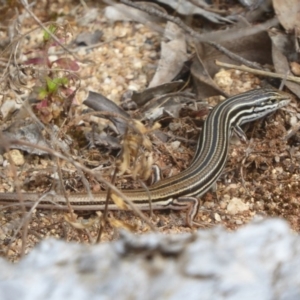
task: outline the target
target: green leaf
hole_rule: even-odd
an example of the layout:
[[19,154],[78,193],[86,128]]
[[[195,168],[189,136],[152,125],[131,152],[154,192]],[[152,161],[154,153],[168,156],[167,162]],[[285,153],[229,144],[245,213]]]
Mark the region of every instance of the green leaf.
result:
[[67,85],[69,81],[67,77],[62,77],[61,79],[62,85]]
[[68,79],[65,77],[61,77],[63,78],[54,78],[53,81],[57,86],[58,87],[63,86],[61,85],[66,85],[68,83]]
[[38,99],[42,100],[46,98],[48,95],[48,91],[44,88],[40,88],[39,91],[38,95]]
[[[51,38],[51,36],[48,32],[44,30],[43,38],[45,42],[49,41]],[[57,29],[57,26],[55,24],[51,24],[48,29],[53,35]]]
[[59,78],[57,78],[52,80],[51,78],[47,77],[46,79],[48,92],[52,94],[56,92],[58,88],[57,80],[55,80]]

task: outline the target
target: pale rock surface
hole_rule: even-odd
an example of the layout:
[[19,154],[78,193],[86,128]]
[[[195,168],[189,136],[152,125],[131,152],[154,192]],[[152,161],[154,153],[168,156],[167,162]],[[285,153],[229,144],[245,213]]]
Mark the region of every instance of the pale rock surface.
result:
[[71,244],[52,239],[43,242],[18,264],[12,264],[0,259],[0,296],[1,300],[80,299],[96,300],[101,299],[202,299],[262,300],[271,299],[300,299],[300,237],[290,230],[286,222],[278,219],[269,219],[254,222],[232,233],[220,227],[207,230],[200,230],[194,234],[185,234],[169,236],[154,233],[141,236],[123,233],[118,241],[94,246]]

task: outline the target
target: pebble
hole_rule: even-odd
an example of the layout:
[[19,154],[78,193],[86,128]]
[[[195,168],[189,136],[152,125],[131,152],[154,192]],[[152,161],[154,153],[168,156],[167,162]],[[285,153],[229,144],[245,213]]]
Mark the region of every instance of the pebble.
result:
[[217,212],[216,214],[215,212],[214,217],[217,222],[221,222],[221,218],[219,214]]
[[8,153],[4,154],[4,157],[7,159],[9,159],[9,155],[15,165],[18,166],[22,166],[25,162],[24,156],[23,155],[19,150],[15,149],[11,150]]
[[181,143],[180,141],[175,141],[171,143],[171,146],[173,150],[178,150],[179,147]]
[[169,125],[169,129],[172,131],[174,131],[178,130],[181,126],[181,124],[179,123],[171,122]]
[[240,198],[234,197],[228,202],[227,209],[228,213],[233,215],[238,213],[249,209],[248,205],[243,202]]

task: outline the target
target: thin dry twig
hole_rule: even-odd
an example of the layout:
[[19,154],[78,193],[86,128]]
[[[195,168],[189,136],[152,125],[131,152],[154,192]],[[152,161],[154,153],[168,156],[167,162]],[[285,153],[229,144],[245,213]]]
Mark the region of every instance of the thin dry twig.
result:
[[31,143],[20,140],[10,140],[6,143],[13,145],[22,145],[41,150],[47,152],[55,157],[62,159],[74,165],[77,169],[81,169],[83,171],[96,178],[100,181],[107,185],[108,189],[109,188],[125,201],[129,206],[132,211],[138,216],[154,231],[156,231],[156,229],[151,223],[148,219],[141,211],[139,208],[137,208],[131,200],[112,184],[103,178],[103,177],[89,169],[83,166],[79,163],[73,160],[73,159],[62,154],[57,151],[50,148],[32,144]]
[[28,5],[25,0],[21,0],[21,2],[25,9],[30,15],[44,31],[46,31],[55,41],[56,42],[68,53],[73,56],[76,60],[81,61],[81,59],[74,54],[75,53],[70,52],[68,48],[59,41],[59,39],[47,28],[45,26],[34,13],[33,13]]
[[[109,188],[108,188],[105,205],[105,207],[102,220],[100,220],[100,226],[97,237],[96,242],[97,243],[99,243],[101,240],[102,234],[106,224],[107,224],[107,220],[108,208],[109,201],[111,193],[111,189]],[[117,168],[116,166],[112,177],[111,184],[113,184],[114,186],[115,182],[117,173]]]
[[[22,228],[23,228],[22,235],[22,243],[20,256],[21,258],[24,257],[26,249],[26,243],[28,234],[28,230],[29,222],[33,213],[33,212],[37,207],[39,203],[39,202],[43,200],[43,196],[38,200],[40,201],[35,202],[28,212],[25,211],[24,216],[18,227],[14,232],[14,235],[11,237],[10,242],[8,246],[6,252],[6,254],[7,256],[10,249],[10,248],[16,237]],[[21,208],[25,206],[21,204]],[[47,194],[43,195],[46,196],[46,195]],[[23,197],[19,198],[22,199],[22,198]]]
[[230,58],[242,64],[256,69],[263,70],[262,66],[259,64],[255,62],[252,62],[232,52],[221,45],[213,42],[208,42],[208,44],[212,46],[221,52],[226,55]]
[[[26,215],[26,211],[22,196],[20,185],[19,183],[18,185],[17,174],[17,170],[13,160],[8,150],[9,148],[9,142],[4,138],[2,133],[0,131],[0,134],[1,146],[5,149],[8,154],[8,158],[11,168],[13,174],[13,178],[15,178],[16,188],[16,190],[20,200],[21,209],[23,214]],[[25,225],[22,232],[22,237],[21,256],[22,258],[25,254],[27,237],[28,231]],[[22,227],[25,223],[25,221],[23,225],[21,222],[19,230],[14,234],[17,234]],[[9,251],[10,247],[12,243],[13,239],[12,239],[7,251]]]
[[151,195],[151,194],[148,188],[142,180],[139,180],[139,182],[141,185],[145,190],[147,194],[149,201],[149,206],[150,218],[154,217],[153,216],[152,200]]
[[[124,37],[115,37],[106,41],[86,46],[78,46],[75,48],[71,49],[71,48],[69,49],[70,53],[78,52],[84,50],[88,50],[100,47],[106,44],[113,43],[111,42],[117,41],[123,39],[128,36],[126,36]],[[53,52],[53,55],[57,55],[64,54],[64,52],[62,49],[61,51],[57,51]],[[91,61],[91,62],[95,63],[92,61]]]
[[293,82],[300,83],[300,77],[290,76],[292,75],[280,74],[276,73],[267,71],[259,70],[251,68],[244,66],[239,66],[231,64],[224,63],[216,60],[215,63],[219,66],[228,68],[235,69],[243,71],[252,73],[258,75],[266,76],[275,78],[279,78],[285,80],[291,81]]
[[76,219],[70,202],[68,196],[67,192],[63,183],[63,177],[60,164],[60,159],[56,157],[55,159],[57,166],[57,170],[59,178],[60,183],[60,187],[62,190],[62,192],[66,200],[66,203],[70,213],[72,221]]

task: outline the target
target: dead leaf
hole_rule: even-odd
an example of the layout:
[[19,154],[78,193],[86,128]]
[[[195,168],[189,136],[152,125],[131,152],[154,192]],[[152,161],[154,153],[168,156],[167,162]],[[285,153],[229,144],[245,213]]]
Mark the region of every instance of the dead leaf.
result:
[[14,99],[8,99],[3,102],[1,107],[0,109],[3,119],[6,119],[12,114],[16,111],[20,109],[22,105],[22,103],[17,101]]
[[[97,223],[95,222],[99,222],[95,219],[90,218],[88,219],[80,219],[80,222],[78,218],[77,217],[76,221],[73,220],[71,215],[69,214],[65,214],[64,216],[64,220],[74,228],[79,229],[89,229]],[[73,215],[74,217],[74,214]]]
[[[205,98],[219,94],[223,94],[212,79],[214,75],[221,69],[215,64],[215,60],[220,60],[225,63],[235,63],[235,60],[234,60],[211,45],[207,43],[202,43],[197,45],[197,53],[194,58],[194,61],[191,68],[191,72],[194,80],[197,91],[197,98]],[[271,55],[271,42],[266,32],[261,32],[254,35],[249,35],[242,38],[229,40],[220,44],[222,46],[237,55],[246,60],[264,65],[265,64],[272,64]]]
[[292,32],[296,32],[297,36],[300,32],[300,4],[299,0],[288,0],[290,1],[282,0],[273,0],[273,6],[277,16],[281,24],[287,31]]
[[131,232],[137,232],[138,228],[138,226],[136,225],[132,225],[122,221],[112,218],[108,218],[108,220],[110,224],[112,227],[125,229]]
[[267,1],[263,0],[239,0],[239,1],[242,5],[250,10],[255,10],[260,6],[265,6]]
[[120,104],[121,108],[127,111],[128,110],[135,110],[137,109],[137,105],[132,99],[132,98],[134,91],[129,89],[130,90],[125,91],[122,95],[120,101],[121,102]]
[[273,28],[268,31],[269,36],[271,39],[273,45],[286,57],[289,62],[296,61],[298,61],[298,54],[295,47],[295,40],[293,35],[286,34],[286,33],[276,28]]
[[[37,123],[31,123],[27,120],[22,119],[14,122],[6,129],[2,132],[5,137],[9,139],[16,140],[22,140],[30,143],[34,145],[37,145],[42,147],[51,148],[46,141],[42,133],[40,128]],[[32,154],[41,155],[49,154],[47,152],[37,149],[34,147],[30,147],[23,145],[12,145],[11,148],[22,150]],[[66,149],[68,149],[68,147],[65,143]]]
[[99,12],[97,8],[89,8],[91,9],[87,9],[84,11],[84,15],[81,18],[77,19],[77,21],[78,25],[82,27],[87,26],[93,23],[97,18],[99,14]]
[[231,23],[232,22],[228,19],[215,13],[207,11],[195,5],[190,1],[174,0],[158,0],[158,2],[168,5],[174,9],[177,13],[184,15],[191,15],[198,14],[212,22],[217,23],[222,23],[227,22]]
[[[91,91],[89,91],[88,97],[82,103],[96,111],[102,111],[111,113],[111,115],[106,115],[100,116],[107,119],[108,119],[114,123],[120,134],[124,134],[127,127],[127,119],[131,119],[130,118],[129,114],[128,114],[116,104],[115,103],[104,96],[102,94]],[[123,118],[118,117],[119,114]]]
[[118,207],[119,209],[124,210],[128,210],[128,206],[127,205],[123,199],[114,193],[112,191],[110,197],[113,201]]
[[137,120],[132,120],[133,123],[136,129],[138,129],[139,132],[144,135],[145,134],[149,133],[155,130],[160,128],[160,124],[156,122],[150,127],[146,127],[141,121]]
[[[290,69],[289,62],[287,58],[279,49],[276,45],[280,45],[282,44],[281,39],[285,40],[285,39],[284,35],[277,30],[273,29],[269,31],[270,38],[272,39],[272,54],[273,62],[275,69],[277,73],[285,74],[289,74],[291,72]],[[291,91],[299,97],[300,97],[300,85],[296,83],[288,81],[286,81],[285,84]]]
[[[232,39],[225,42],[220,43],[223,47],[238,55],[247,60],[258,63],[262,65],[267,64],[272,64],[271,53],[271,42],[266,32],[260,32],[260,33],[253,35],[246,36],[242,38],[236,39]],[[206,67],[206,68],[212,78],[219,70],[219,67],[214,64],[215,60],[219,60],[226,63],[234,63],[235,61],[209,44],[205,43],[199,49],[199,54]]]
[[178,91],[184,87],[185,83],[182,81],[177,81],[175,82],[170,82],[155,86],[156,87],[147,88],[140,92],[136,92],[134,91],[132,95],[132,100],[136,103],[138,107],[142,107],[143,106],[149,101],[152,99],[169,93]]
[[74,43],[78,46],[89,46],[98,43],[103,35],[103,32],[98,29],[93,32],[83,32],[78,35],[74,41]]
[[[157,23],[161,22],[162,19],[156,16],[149,15],[148,13],[127,5],[119,3],[114,3],[114,5],[108,6],[104,9],[104,13],[106,18],[111,21],[113,22],[118,21],[135,21],[141,23],[151,22],[152,23]],[[137,2],[140,4],[144,5],[148,7],[153,7],[158,10],[162,12],[166,13],[165,9],[155,3],[147,2]],[[109,3],[112,1],[107,1],[105,2]]]
[[85,132],[85,136],[87,140],[88,140],[90,145],[97,146],[103,146],[107,148],[108,149],[120,149],[121,147],[119,140],[119,139],[113,136],[109,135],[105,132],[103,131],[100,133],[98,133],[92,130],[92,131]]
[[138,178],[144,181],[148,180],[150,177],[152,173],[153,157],[151,154],[152,153],[144,153],[146,154],[142,156],[135,165],[135,167],[132,172],[132,176],[135,180]]
[[141,122],[137,120],[132,120],[128,130],[124,136],[122,148],[122,152],[119,159],[117,161],[118,173],[123,174],[126,172],[132,173],[135,178],[139,175],[138,177],[144,179],[147,175],[152,167],[148,165],[152,163],[152,144],[147,134],[154,131],[160,127],[160,123],[154,123],[152,127],[147,127]]
[[205,98],[213,96],[220,94],[226,97],[228,96],[219,88],[211,77],[203,62],[199,55],[195,56],[194,61],[191,67],[191,73],[196,91],[197,94],[197,98]]
[[185,92],[179,92],[177,93],[171,93],[158,97],[154,98],[150,101],[146,105],[141,112],[143,115],[143,119],[156,120],[160,118],[164,115],[170,116],[174,118],[178,118],[181,110],[184,107],[189,103],[195,102],[195,98],[194,94],[189,93]]
[[160,85],[163,83],[170,82],[179,73],[182,68],[184,63],[188,58],[186,51],[186,45],[185,36],[181,28],[180,28],[175,24],[171,22],[168,22],[165,31],[165,37],[172,38],[169,42],[161,42],[161,57],[155,74],[153,78],[149,84],[149,87]]

